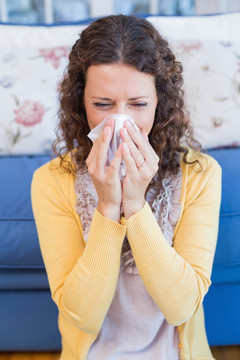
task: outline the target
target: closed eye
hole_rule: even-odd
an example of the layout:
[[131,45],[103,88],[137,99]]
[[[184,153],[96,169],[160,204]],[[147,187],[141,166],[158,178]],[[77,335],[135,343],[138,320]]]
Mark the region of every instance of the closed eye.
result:
[[140,107],[144,107],[148,105],[146,102],[140,102],[136,103],[132,103],[130,104],[131,106]]
[[100,108],[104,108],[112,105],[109,103],[105,103],[95,102],[93,105],[96,107]]

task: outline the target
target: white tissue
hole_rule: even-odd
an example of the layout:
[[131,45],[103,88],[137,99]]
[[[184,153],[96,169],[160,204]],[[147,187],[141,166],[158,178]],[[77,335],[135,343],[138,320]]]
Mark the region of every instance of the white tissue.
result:
[[[102,131],[104,127],[105,123],[108,118],[112,118],[115,122],[115,126],[112,138],[110,144],[108,152],[108,166],[111,163],[120,144],[123,142],[120,133],[120,129],[123,128],[124,121],[129,120],[138,131],[139,131],[138,127],[137,126],[129,115],[125,114],[113,114],[111,115],[110,115],[106,118],[98,125],[89,132],[88,137],[92,140],[93,144]],[[121,181],[123,178],[126,174],[126,166],[123,160],[122,161],[120,167],[120,175]]]

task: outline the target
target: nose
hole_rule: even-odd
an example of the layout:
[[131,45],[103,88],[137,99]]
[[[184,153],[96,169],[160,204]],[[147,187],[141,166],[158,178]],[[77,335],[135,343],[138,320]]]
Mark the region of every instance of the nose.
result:
[[127,114],[127,106],[124,104],[116,104],[115,109],[114,107],[114,112],[117,114]]

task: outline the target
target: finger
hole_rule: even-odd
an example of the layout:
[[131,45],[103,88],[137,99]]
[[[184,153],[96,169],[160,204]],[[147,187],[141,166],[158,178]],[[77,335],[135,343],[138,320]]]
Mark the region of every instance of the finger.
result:
[[[104,125],[104,127],[97,139],[95,141],[90,152],[86,161],[87,167],[90,163],[94,162],[94,164],[95,164],[97,157],[97,155],[99,151],[99,147],[104,140],[104,130],[106,127],[110,128],[110,137],[109,142],[110,142],[113,135],[115,123],[114,124],[114,119],[110,118],[108,119],[107,119]],[[105,135],[106,137],[106,134]]]
[[109,146],[110,140],[111,139],[109,135],[111,130],[107,127],[105,127],[102,132],[94,143],[90,153],[86,161],[87,166],[88,168],[88,172],[92,175],[97,175],[102,177],[104,175],[106,163],[107,163],[107,154]]
[[122,128],[120,132],[124,142],[128,145],[128,149],[129,149],[131,154],[135,161],[137,167],[141,164],[143,163],[144,159],[141,153],[134,142],[133,141],[129,135],[126,129],[124,128]]
[[149,138],[147,133],[144,131],[142,131],[142,134],[149,144],[150,146],[149,148],[151,152],[154,159],[158,162],[159,162],[159,158],[153,148],[149,142]]
[[[141,152],[144,158],[145,158],[146,152],[150,153],[149,148],[149,144],[146,139],[129,121],[125,121],[124,123],[124,127],[127,131],[129,135],[138,148]],[[147,145],[148,143],[148,147]]]
[[144,130],[141,132],[144,138],[149,142],[148,135]]
[[105,125],[106,126],[110,127],[113,132],[115,125],[115,120],[112,118],[110,117],[106,120]]
[[144,131],[142,131],[142,134],[149,144],[150,146],[149,148],[151,152],[153,157],[157,162],[157,163],[159,162],[159,158],[149,142],[149,138],[147,133]]
[[95,163],[96,171],[101,173],[102,175],[105,171],[105,167],[107,162],[107,158],[109,146],[111,139],[111,129],[107,126],[105,126],[103,130],[103,134],[101,140],[98,145],[96,149],[95,159],[94,157]]
[[131,154],[127,144],[126,143],[122,143],[121,146],[122,152],[122,156],[124,160],[127,169],[127,173],[131,175],[136,174],[137,170],[138,170],[137,167],[136,163]]
[[138,131],[135,128],[130,122],[126,121],[125,121],[124,125],[125,129],[127,129],[129,135],[140,151],[144,159],[145,159],[150,163],[155,162],[158,158],[154,150],[148,140],[147,135],[142,134]]
[[122,160],[122,154],[121,147],[120,145],[109,167],[108,171],[108,175],[112,177],[114,179],[119,178],[119,173],[120,167]]
[[103,135],[103,132],[101,132],[99,136],[95,141],[93,144],[88,156],[86,160],[86,163],[87,165],[91,163],[94,158],[96,154],[97,148],[99,143],[102,139]]

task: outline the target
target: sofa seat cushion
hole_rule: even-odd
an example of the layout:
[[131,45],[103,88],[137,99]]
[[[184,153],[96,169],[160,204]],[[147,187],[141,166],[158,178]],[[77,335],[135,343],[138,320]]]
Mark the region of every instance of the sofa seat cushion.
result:
[[48,282],[40,250],[37,233],[32,211],[30,190],[33,171],[49,160],[49,156],[13,156],[7,157],[0,157],[0,171],[1,175],[0,188],[1,195],[0,210],[0,290],[8,290],[49,289]]
[[47,275],[45,269],[34,269],[26,268],[28,269],[12,268],[0,268],[0,290],[15,290],[13,291],[20,290],[49,290],[49,285]]
[[1,176],[0,187],[1,198],[0,207],[0,232],[1,236],[0,247],[0,268],[8,269],[44,269],[44,266],[39,246],[36,228],[31,207],[31,198],[30,191],[33,172],[43,164],[49,161],[49,156],[33,156],[31,157],[24,156],[20,157],[0,157],[0,172]]

